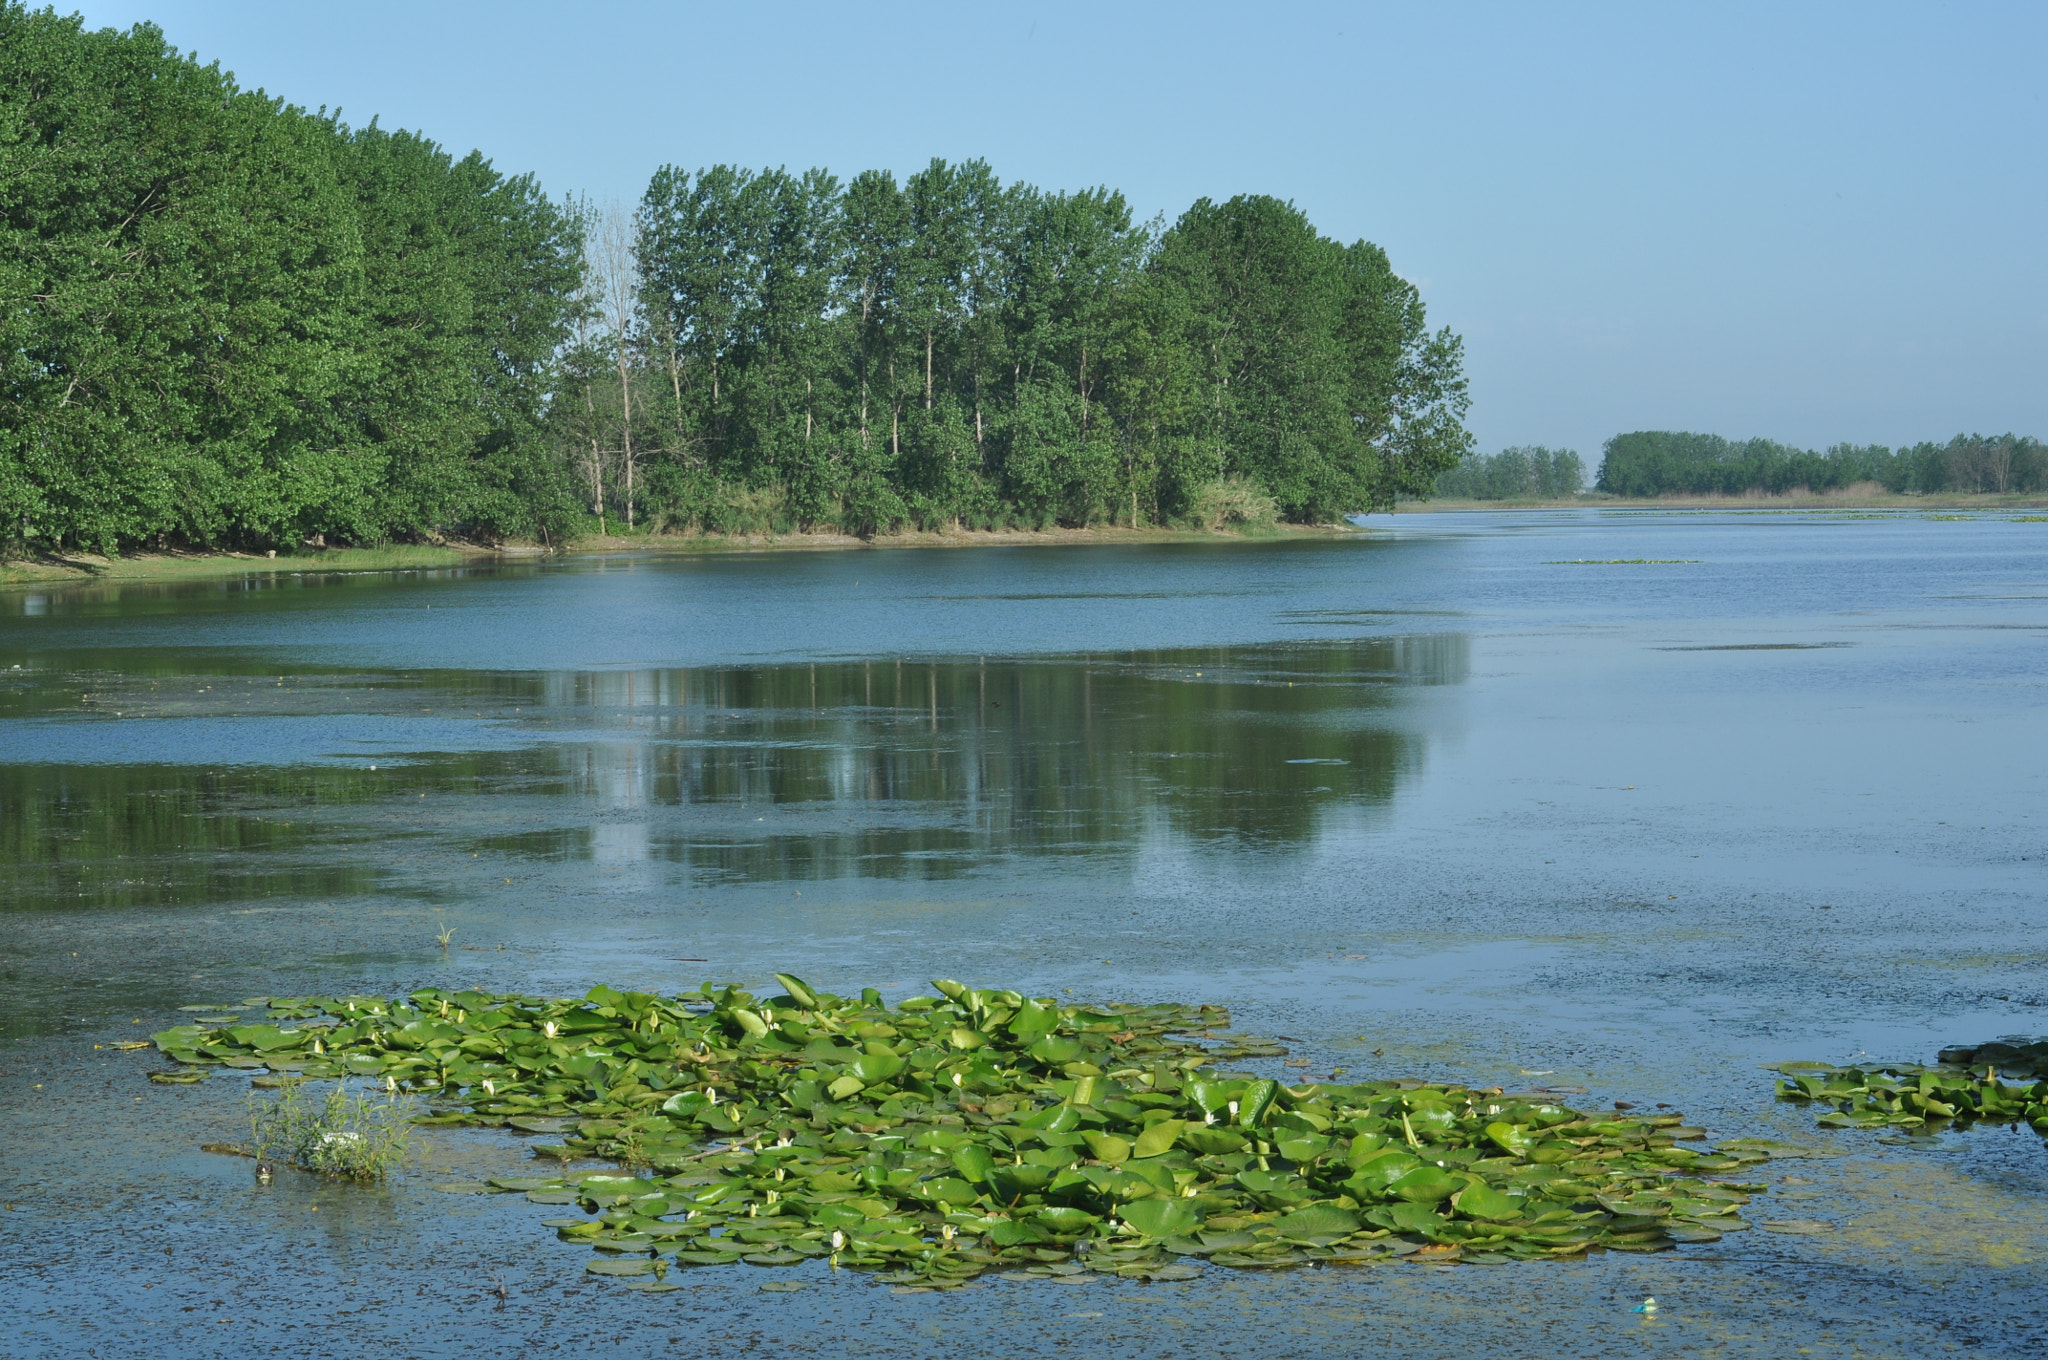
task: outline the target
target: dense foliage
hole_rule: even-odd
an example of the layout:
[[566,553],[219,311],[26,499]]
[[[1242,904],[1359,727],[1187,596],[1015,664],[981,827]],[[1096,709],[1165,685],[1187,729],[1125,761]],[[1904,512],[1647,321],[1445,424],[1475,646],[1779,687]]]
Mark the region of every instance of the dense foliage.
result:
[[1437,477],[1433,490],[1436,496],[1455,499],[1492,500],[1569,497],[1581,492],[1585,480],[1582,460],[1575,451],[1534,446],[1510,447],[1495,455],[1471,454]]
[[1326,240],[1292,206],[1259,196],[1199,203],[1168,231],[1136,224],[1116,192],[1051,193],[998,181],[985,164],[934,164],[899,185],[891,174],[660,169],[632,216],[548,202],[533,183],[426,141],[286,105],[179,54],[148,24],[120,33],[0,0],[0,532],[18,552],[160,544],[249,548],[457,535],[542,537],[623,522],[720,530],[835,525],[866,533],[903,524],[1315,520],[1419,492],[1466,448],[1460,342],[1425,329],[1422,302],[1376,247]]
[[[661,168],[634,216],[630,309],[612,306],[580,365],[585,397],[561,406],[564,422],[581,425],[592,508],[714,530],[833,523],[863,533],[902,525],[1211,522],[1327,519],[1421,491],[1467,447],[1460,341],[1425,329],[1423,303],[1377,247],[1322,238],[1293,206],[1262,196],[1198,202],[1168,230],[1135,224],[1122,195],[1103,188],[1063,194],[999,181],[985,163],[935,161],[900,184],[886,171],[865,171],[844,184],[824,171]],[[610,276],[597,289],[610,299],[629,291]]]
[[1894,493],[2021,493],[2048,490],[2048,448],[2036,439],[2016,436],[1958,435],[1944,445],[1925,442],[1908,447],[1836,445],[1821,453],[1763,440],[1731,441],[1718,436],[1677,432],[1647,431],[1618,435],[1608,441],[1596,488],[1618,496],[1649,497],[1667,494],[1780,494],[1801,489],[1818,493],[1870,482]]
[[[1711,1151],[1677,1146],[1706,1136],[1673,1111],[1578,1113],[1544,1095],[1400,1080],[1287,1084],[1270,1076],[1215,1070],[1218,1061],[1280,1059],[1284,1047],[1227,1033],[1228,1014],[1212,1006],[1079,1005],[946,981],[891,1008],[875,989],[840,998],[778,973],[782,993],[761,997],[713,984],[675,998],[596,987],[582,1000],[426,989],[405,997],[270,998],[262,1020],[229,1009],[152,1036],[184,1068],[151,1074],[165,1083],[200,1081],[219,1065],[254,1070],[265,1084],[352,1077],[428,1096],[434,1124],[483,1125],[550,1139],[533,1150],[561,1163],[555,1174],[443,1186],[452,1191],[508,1190],[583,1213],[548,1221],[564,1239],[596,1248],[591,1273],[656,1278],[669,1266],[789,1265],[820,1257],[915,1287],[949,1287],[992,1269],[1187,1279],[1198,1271],[1175,1257],[1248,1268],[1421,1259],[1495,1261],[1579,1256],[1592,1249],[1655,1251],[1745,1226],[1735,1211],[1761,1186],[1703,1179],[1766,1159],[1770,1152],[1739,1139]],[[568,1170],[570,1160],[596,1156],[620,1162],[621,1171]]]
[[180,56],[154,27],[86,32],[79,20],[0,3],[0,473],[0,520],[9,536],[43,549],[161,542],[248,547],[323,539],[365,541],[447,532],[537,533],[564,502],[542,419],[552,365],[581,265],[577,223],[546,201],[530,178],[505,178],[477,154],[458,161],[418,135],[355,127],[237,88],[228,75]]

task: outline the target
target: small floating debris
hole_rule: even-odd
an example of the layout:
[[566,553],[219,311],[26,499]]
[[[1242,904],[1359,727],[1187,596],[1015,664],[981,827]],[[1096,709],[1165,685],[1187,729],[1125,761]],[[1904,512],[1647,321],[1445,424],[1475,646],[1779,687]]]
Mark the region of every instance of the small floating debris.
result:
[[[1777,1154],[1768,1146],[1682,1147],[1707,1137],[1676,1112],[1574,1110],[1546,1094],[1397,1079],[1297,1084],[1221,1064],[1286,1056],[1279,1042],[1234,1034],[1222,1007],[1189,1005],[1080,1005],[947,981],[891,1007],[874,988],[842,998],[782,973],[778,995],[710,985],[674,997],[596,987],[580,999],[425,989],[406,995],[274,998],[264,1019],[219,1026],[187,1023],[153,1036],[160,1050],[198,1073],[220,1064],[289,1071],[288,1081],[361,1081],[427,1105],[420,1124],[492,1127],[558,1139],[532,1149],[561,1163],[558,1174],[485,1178],[485,1188],[580,1212],[547,1225],[595,1252],[587,1273],[655,1286],[670,1268],[827,1262],[905,1289],[951,1289],[992,1270],[1068,1283],[1197,1280],[1210,1268],[1257,1270],[1394,1264],[1483,1265],[1705,1243],[1747,1226],[1737,1211],[1765,1187],[1721,1178]],[[335,1155],[368,1147],[330,1139],[310,1146]],[[574,1159],[605,1159],[613,1169],[569,1170]],[[452,1182],[436,1189],[478,1194],[476,1183]]]

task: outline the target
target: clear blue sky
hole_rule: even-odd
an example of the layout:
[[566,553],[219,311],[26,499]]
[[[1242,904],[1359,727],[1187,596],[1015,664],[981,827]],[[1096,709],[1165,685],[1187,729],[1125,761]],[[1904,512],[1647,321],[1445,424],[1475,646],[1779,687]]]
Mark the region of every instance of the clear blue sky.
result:
[[279,0],[97,0],[82,9],[92,26],[158,22],[171,42],[286,100],[423,131],[459,153],[479,147],[504,170],[536,172],[547,189],[632,201],[657,164],[823,165],[839,173],[984,156],[1006,180],[1122,188],[1142,216],[1176,214],[1197,197],[1259,191],[1295,201],[1330,236],[1375,240],[1423,291],[1433,319],[1465,335],[1479,443],[1570,445],[1595,461],[1602,439],[1622,429],[1684,428],[1821,445],[1841,439],[1894,444],[1973,430],[2048,433],[2048,74],[2048,4],[1823,4],[1573,5],[853,4],[284,3]]

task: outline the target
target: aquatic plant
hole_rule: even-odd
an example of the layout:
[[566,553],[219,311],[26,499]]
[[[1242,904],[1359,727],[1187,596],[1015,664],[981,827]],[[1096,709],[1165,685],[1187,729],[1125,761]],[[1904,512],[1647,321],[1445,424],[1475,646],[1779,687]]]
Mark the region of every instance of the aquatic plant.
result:
[[[563,1238],[595,1247],[594,1273],[644,1275],[675,1265],[786,1264],[821,1256],[914,1287],[947,1287],[994,1268],[1180,1278],[1194,1271],[1181,1257],[1244,1268],[1417,1259],[1481,1261],[1575,1256],[1593,1249],[1656,1251],[1744,1227],[1736,1211],[1762,1186],[1711,1179],[1767,1156],[1736,1141],[1714,1152],[1677,1146],[1706,1136],[1675,1113],[1583,1113],[1536,1094],[1408,1080],[1293,1084],[1217,1065],[1286,1054],[1278,1044],[1228,1032],[1228,1013],[1210,1005],[1075,1005],[950,982],[889,1007],[874,989],[843,999],[778,974],[785,993],[764,998],[727,986],[667,997],[595,987],[581,1000],[424,989],[400,1001],[374,996],[270,999],[267,1022],[181,1026],[153,1036],[179,1062],[374,1078],[433,1098],[425,1124],[497,1126],[548,1139],[534,1153],[562,1160],[564,1172],[448,1188],[515,1191],[584,1215],[547,1221]],[[566,1170],[572,1158],[625,1161],[640,1170]]]
[[349,1091],[345,1082],[337,1082],[318,1104],[307,1097],[299,1080],[284,1083],[273,1098],[250,1095],[248,1106],[252,1151],[263,1169],[276,1159],[306,1170],[362,1181],[381,1180],[402,1163],[408,1142],[408,1127],[414,1116],[413,1101],[389,1092],[382,1100]]
[[1977,1122],[2011,1124],[2024,1121],[2048,1137],[2048,1039],[2016,1042],[1997,1041],[1942,1050],[1935,1065],[1881,1064],[1862,1067],[1803,1061],[1766,1065],[1783,1075],[1776,1085],[1780,1099],[1828,1107],[1817,1122],[1823,1126],[1845,1128],[1900,1126],[1911,1132],[1929,1132],[1947,1126],[1966,1128]]

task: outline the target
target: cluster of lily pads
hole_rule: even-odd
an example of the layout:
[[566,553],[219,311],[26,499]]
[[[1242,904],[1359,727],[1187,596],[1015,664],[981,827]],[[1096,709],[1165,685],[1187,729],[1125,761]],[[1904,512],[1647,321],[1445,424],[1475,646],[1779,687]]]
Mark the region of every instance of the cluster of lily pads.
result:
[[[947,982],[892,1007],[873,989],[845,999],[777,974],[784,993],[763,998],[711,984],[673,998],[597,987],[581,1000],[424,989],[400,1001],[374,996],[268,999],[265,1018],[210,1014],[152,1037],[192,1078],[211,1064],[263,1069],[274,1078],[364,1078],[426,1099],[428,1124],[495,1126],[548,1139],[534,1153],[561,1161],[560,1173],[446,1188],[512,1191],[583,1213],[547,1221],[564,1238],[596,1249],[592,1272],[660,1277],[672,1265],[790,1264],[821,1257],[913,1287],[950,1287],[993,1269],[1184,1278],[1190,1257],[1242,1269],[1413,1258],[1481,1262],[1667,1248],[1745,1227],[1737,1211],[1764,1186],[1709,1178],[1766,1159],[1764,1147],[1733,1140],[1712,1151],[1678,1146],[1706,1136],[1675,1113],[1580,1113],[1546,1096],[1407,1080],[1290,1085],[1216,1064],[1286,1051],[1272,1042],[1232,1036],[1220,1007],[1079,1005]],[[619,1170],[569,1170],[582,1158],[609,1159]]]
[[1819,1062],[1792,1062],[1768,1065],[1783,1075],[1776,1085],[1780,1098],[1829,1107],[1816,1121],[1823,1126],[1849,1128],[1905,1126],[1922,1130],[1952,1124],[1963,1128],[1977,1122],[2008,1124],[2023,1121],[2048,1136],[2048,1039],[2029,1042],[1996,1042],[1943,1049],[1935,1065],[1883,1064],[1867,1067],[1840,1066]]

